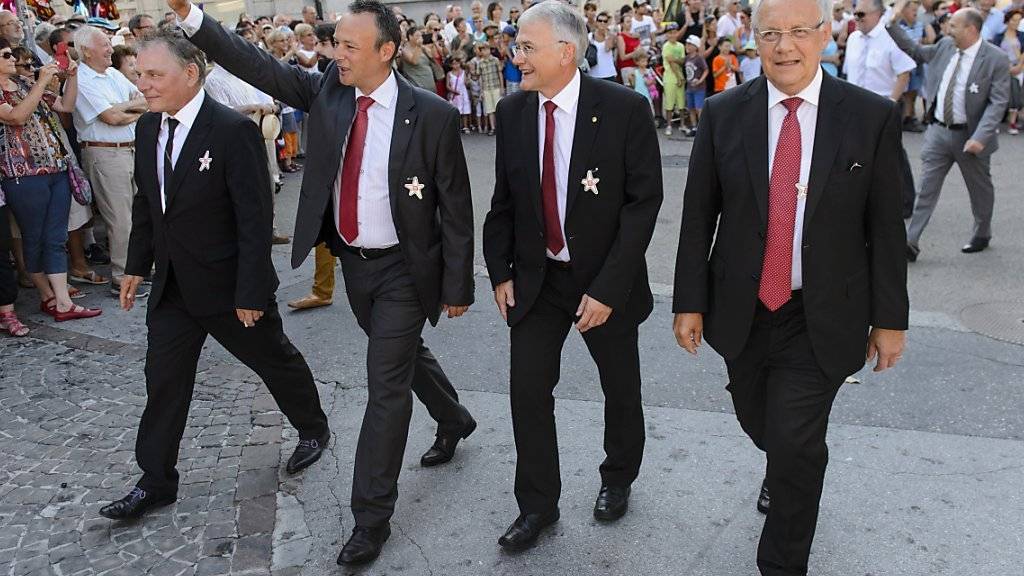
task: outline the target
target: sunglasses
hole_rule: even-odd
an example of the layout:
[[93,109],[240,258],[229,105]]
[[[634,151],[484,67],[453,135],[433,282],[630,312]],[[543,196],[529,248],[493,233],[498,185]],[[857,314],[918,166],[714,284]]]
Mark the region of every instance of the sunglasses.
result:
[[610,21],[606,18],[599,18],[595,20],[599,23],[607,23]]
[[0,58],[11,60],[15,59],[14,53],[10,51],[7,51],[5,52],[0,53]]

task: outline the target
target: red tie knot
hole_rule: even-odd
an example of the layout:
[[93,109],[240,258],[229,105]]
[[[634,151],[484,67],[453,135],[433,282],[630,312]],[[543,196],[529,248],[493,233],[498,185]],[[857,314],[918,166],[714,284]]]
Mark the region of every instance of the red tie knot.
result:
[[796,112],[799,107],[803,102],[803,99],[798,97],[793,97],[782,101],[782,103],[789,113],[792,114]]
[[554,112],[557,108],[557,105],[551,100],[547,100],[544,104],[545,111],[548,117],[552,117]]
[[374,104],[374,100],[370,97],[366,96],[361,96],[357,98],[357,106],[359,112],[364,113]]

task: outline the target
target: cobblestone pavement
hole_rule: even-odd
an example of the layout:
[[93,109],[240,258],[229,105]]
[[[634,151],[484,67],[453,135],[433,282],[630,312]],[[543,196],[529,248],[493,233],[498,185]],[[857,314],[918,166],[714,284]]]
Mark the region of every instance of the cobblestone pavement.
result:
[[100,505],[124,495],[139,475],[133,458],[136,427],[145,403],[142,348],[38,326],[34,334],[50,339],[0,339],[0,454],[5,455],[0,464],[0,575],[156,575],[269,574],[283,417],[253,374],[232,364],[202,363],[178,464],[182,476],[178,502],[133,523],[114,523],[97,515]]

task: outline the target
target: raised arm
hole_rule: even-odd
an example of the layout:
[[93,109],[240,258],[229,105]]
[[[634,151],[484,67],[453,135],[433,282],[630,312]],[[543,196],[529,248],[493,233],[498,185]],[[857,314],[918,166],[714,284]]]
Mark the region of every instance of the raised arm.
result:
[[885,27],[886,30],[900,49],[908,55],[918,63],[928,63],[937,55],[938,48],[942,43],[924,45],[916,42],[909,37],[898,24],[896,18],[892,18]]

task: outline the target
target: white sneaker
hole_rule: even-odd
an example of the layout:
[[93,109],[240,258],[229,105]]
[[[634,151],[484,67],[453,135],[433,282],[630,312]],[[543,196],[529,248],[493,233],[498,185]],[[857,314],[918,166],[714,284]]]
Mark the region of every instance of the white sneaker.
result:
[[669,126],[665,128],[664,134],[667,136],[671,136],[672,134],[672,130],[671,126]]
[[1010,127],[1007,131],[1009,135],[1016,135],[1020,134],[1018,129],[1014,127]]

